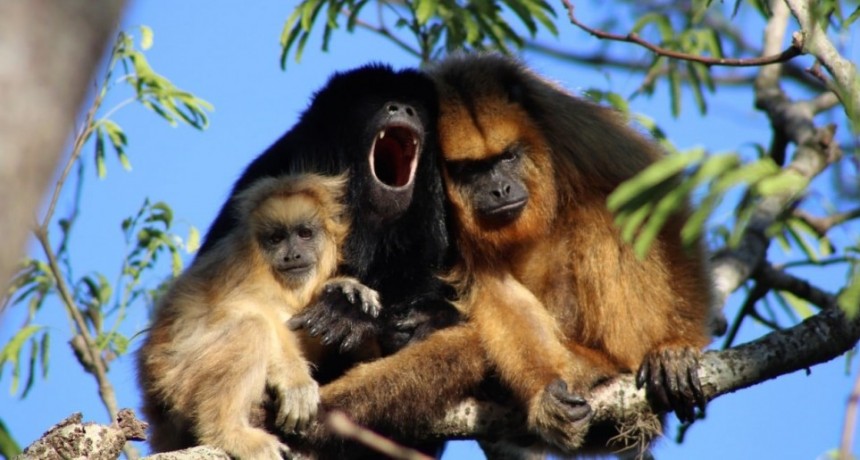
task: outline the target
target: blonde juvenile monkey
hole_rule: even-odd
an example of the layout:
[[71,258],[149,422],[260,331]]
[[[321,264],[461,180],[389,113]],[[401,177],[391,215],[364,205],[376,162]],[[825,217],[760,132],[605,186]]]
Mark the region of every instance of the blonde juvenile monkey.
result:
[[274,459],[289,451],[277,436],[255,426],[248,417],[269,395],[276,409],[268,416],[284,434],[302,429],[315,418],[319,401],[318,385],[311,376],[312,344],[287,328],[286,322],[324,291],[338,290],[373,317],[380,311],[379,295],[353,278],[335,277],[340,250],[349,228],[342,199],[346,175],[335,177],[304,174],[261,179],[235,198],[240,223],[211,250],[201,255],[174,283],[160,303],[149,334],[138,355],[139,381],[144,393],[144,411],[151,424],[151,445],[156,452],[175,450],[200,444],[218,446],[234,457],[244,459]]

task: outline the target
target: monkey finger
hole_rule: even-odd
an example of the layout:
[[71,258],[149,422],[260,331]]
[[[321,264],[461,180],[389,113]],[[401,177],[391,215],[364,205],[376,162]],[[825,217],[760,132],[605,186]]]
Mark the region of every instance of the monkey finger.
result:
[[688,369],[688,376],[694,399],[695,399],[697,407],[704,413],[707,404],[707,400],[698,374],[699,363],[697,351],[693,351],[692,361],[693,361],[692,365]]
[[342,342],[349,332],[346,327],[342,327],[332,326],[322,337],[321,341],[325,346],[331,345],[338,342]]
[[350,285],[351,286],[344,286],[342,290],[343,295],[344,295],[349,303],[353,305],[356,303],[356,290],[354,286]]
[[341,343],[339,348],[341,353],[346,353],[353,350],[360,342],[360,337],[355,334],[349,334]]
[[650,372],[650,361],[647,356],[641,365],[636,375],[635,382],[637,389],[642,389],[648,379]]
[[666,389],[664,383],[665,379],[663,367],[656,363],[652,363],[647,389],[650,394],[662,408],[672,408],[669,396],[666,392]]

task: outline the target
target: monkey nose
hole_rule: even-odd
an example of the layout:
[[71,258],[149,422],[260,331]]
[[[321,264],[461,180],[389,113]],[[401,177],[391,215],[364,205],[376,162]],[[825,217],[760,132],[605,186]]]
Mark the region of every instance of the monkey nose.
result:
[[407,104],[398,103],[394,102],[387,103],[386,109],[390,115],[398,113],[403,113],[410,117],[415,116],[416,112],[414,108]]

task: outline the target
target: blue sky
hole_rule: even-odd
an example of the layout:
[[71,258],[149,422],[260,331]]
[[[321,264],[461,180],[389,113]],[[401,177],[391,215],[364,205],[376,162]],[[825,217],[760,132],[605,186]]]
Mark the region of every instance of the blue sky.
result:
[[[84,155],[88,167],[81,214],[71,249],[77,275],[96,270],[114,278],[125,250],[120,227],[121,220],[137,211],[144,199],[167,201],[173,208],[182,235],[191,224],[204,233],[243,167],[292,125],[314,91],[320,88],[333,71],[349,69],[376,60],[398,67],[416,66],[417,60],[389,42],[364,31],[351,35],[336,31],[328,54],[318,51],[318,41],[310,41],[301,63],[291,62],[285,72],[278,65],[280,31],[292,8],[291,2],[263,1],[249,3],[190,0],[182,2],[134,2],[125,16],[124,29],[147,25],[154,29],[154,47],[146,53],[151,66],[181,87],[214,104],[210,128],[203,133],[184,126],[172,127],[138,105],[127,106],[114,116],[129,137],[128,151],[133,169],[127,173],[109,156],[107,179],[95,180],[91,152]],[[857,363],[840,359],[800,372],[716,400],[708,406],[708,418],[690,429],[681,447],[671,440],[675,432],[674,419],[654,451],[658,459],[815,458],[838,445],[846,401],[857,375]],[[9,369],[0,374],[0,415],[24,447],[54,423],[79,410],[88,421],[107,422],[106,412],[99,402],[93,378],[82,373],[66,345],[69,325],[58,303],[48,301],[37,322],[52,328],[51,370],[46,380],[40,379],[24,401],[9,393]],[[676,120],[669,115],[665,91],[633,101],[632,108],[657,120],[679,148],[704,145],[714,151],[727,151],[751,141],[767,144],[770,131],[766,118],[752,107],[751,95],[744,90],[722,90],[710,100],[710,115],[704,119],[693,110],[692,99],[686,94],[683,116]],[[639,84],[641,76],[568,65],[528,53],[523,57],[532,67],[574,91],[595,87],[629,94]],[[110,371],[121,407],[139,408],[132,354],[115,360]],[[559,11],[560,38],[541,37],[548,44],[589,49],[599,46],[597,40],[567,25]],[[0,324],[0,343],[4,343],[23,321],[23,312],[18,309],[8,312]],[[453,443],[445,456],[450,459],[481,458],[473,443]],[[130,313],[124,330],[130,334],[147,326],[146,312],[140,307]],[[749,322],[742,328],[741,341],[762,335],[763,329]],[[832,291],[844,281],[839,275],[814,280]],[[61,215],[72,207],[68,192],[57,210]],[[731,317],[737,309],[738,298],[733,298],[726,310]],[[167,274],[166,267],[147,281],[154,283]],[[120,102],[127,94],[115,94],[106,106]],[[858,46],[853,46],[849,46],[856,63]],[[139,337],[132,344],[132,350],[140,345]]]

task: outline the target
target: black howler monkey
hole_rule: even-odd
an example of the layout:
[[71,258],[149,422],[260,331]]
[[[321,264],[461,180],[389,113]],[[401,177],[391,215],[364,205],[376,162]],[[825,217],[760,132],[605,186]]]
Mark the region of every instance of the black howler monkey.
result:
[[[339,342],[346,348],[353,346],[375,327],[384,354],[390,353],[429,331],[455,322],[460,317],[446,299],[450,290],[436,275],[444,268],[449,252],[444,196],[437,164],[436,122],[437,108],[434,85],[424,74],[414,70],[395,71],[384,65],[369,65],[348,72],[335,74],[315,96],[297,124],[250,164],[234,185],[232,194],[209,230],[200,253],[205,254],[236,225],[236,215],[231,202],[236,195],[261,178],[289,173],[306,172],[334,175],[349,171],[345,202],[353,218],[351,231],[343,249],[343,265],[339,272],[357,278],[381,294],[385,307],[377,325],[352,317],[354,308],[337,308],[338,302],[322,302],[297,318],[293,326],[303,326],[313,334],[322,334],[324,342]],[[337,376],[348,363],[322,363],[316,376],[322,383]]]

